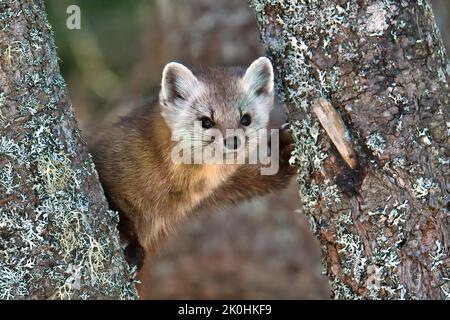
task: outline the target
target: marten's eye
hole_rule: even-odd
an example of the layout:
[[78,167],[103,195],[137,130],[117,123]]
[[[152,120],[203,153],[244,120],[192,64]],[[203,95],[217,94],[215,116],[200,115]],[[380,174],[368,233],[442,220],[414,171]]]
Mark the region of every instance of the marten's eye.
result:
[[247,126],[249,126],[251,122],[251,118],[249,114],[244,114],[241,119],[241,121],[242,125]]
[[210,118],[206,117],[202,117],[201,120],[202,124],[202,128],[207,129],[209,129],[213,127],[214,125],[214,123]]

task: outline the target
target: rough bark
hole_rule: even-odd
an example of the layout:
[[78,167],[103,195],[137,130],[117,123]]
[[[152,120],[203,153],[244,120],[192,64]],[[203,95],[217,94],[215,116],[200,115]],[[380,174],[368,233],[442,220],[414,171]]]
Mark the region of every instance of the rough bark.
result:
[[12,1],[0,2],[0,299],[78,298],[83,299],[116,298],[135,298],[136,294],[129,271],[122,255],[115,226],[118,220],[116,213],[109,210],[93,164],[81,137],[64,82],[59,71],[52,32],[46,16],[43,1],[36,0]]
[[[449,242],[449,196],[448,122],[450,89],[448,85],[450,69],[445,50],[428,1],[335,0],[331,1],[314,0],[298,1],[268,0],[250,0],[259,24],[264,45],[275,66],[279,93],[289,108],[296,145],[291,161],[298,165],[298,184],[304,212],[309,218],[312,229],[321,242],[325,271],[331,279],[333,297],[344,299],[399,299],[442,299],[450,297]],[[330,103],[338,113],[329,112],[331,117],[340,117],[345,125],[344,137],[356,155],[357,164],[353,169],[342,153],[341,147],[330,133],[341,131],[324,129],[337,118],[322,122],[312,110]]]

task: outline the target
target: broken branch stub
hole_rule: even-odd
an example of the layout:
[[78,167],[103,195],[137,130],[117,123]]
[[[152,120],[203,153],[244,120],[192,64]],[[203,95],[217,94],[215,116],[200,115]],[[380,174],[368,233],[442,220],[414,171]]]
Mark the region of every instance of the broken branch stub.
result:
[[313,104],[312,111],[317,117],[322,126],[333,143],[341,156],[351,169],[355,169],[358,165],[357,156],[351,145],[347,129],[341,117],[328,100],[324,98],[318,98]]

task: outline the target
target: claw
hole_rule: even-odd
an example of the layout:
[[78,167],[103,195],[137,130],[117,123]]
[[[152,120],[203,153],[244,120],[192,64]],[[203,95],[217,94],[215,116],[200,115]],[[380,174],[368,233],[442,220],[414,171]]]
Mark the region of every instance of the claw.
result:
[[136,239],[127,245],[125,249],[125,255],[126,261],[132,266],[136,266],[138,270],[142,267],[144,259],[145,253],[144,249],[143,248]]
[[281,151],[281,158],[283,162],[288,162],[291,156],[292,152],[295,148],[295,144],[287,144]]
[[280,147],[283,148],[285,146],[293,143],[292,131],[291,130],[288,123],[286,123],[282,125],[280,131]]
[[280,130],[284,131],[285,130],[290,130],[290,124],[288,123],[284,123],[280,128]]

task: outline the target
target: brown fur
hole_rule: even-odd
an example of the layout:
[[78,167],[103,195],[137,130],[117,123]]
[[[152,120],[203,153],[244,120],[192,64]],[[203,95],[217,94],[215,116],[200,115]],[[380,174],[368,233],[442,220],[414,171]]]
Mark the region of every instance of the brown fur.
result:
[[[202,206],[231,204],[285,187],[293,170],[282,157],[278,174],[271,176],[260,175],[259,165],[176,165],[171,162],[170,154],[173,143],[170,139],[170,131],[160,113],[158,105],[147,106],[124,118],[116,125],[105,131],[92,151],[102,184],[111,206],[121,214],[123,230],[122,235],[126,241],[132,241],[135,236],[146,251],[153,251],[161,238],[166,235],[187,215]],[[282,140],[281,148],[290,144]],[[288,134],[283,134],[282,139],[289,140]],[[123,222],[127,218],[127,223]]]
[[[171,140],[171,131],[161,113],[162,107],[158,102],[143,107],[131,113],[112,126],[102,131],[95,144],[91,147],[99,176],[112,209],[118,210],[120,215],[119,229],[122,241],[127,244],[125,254],[129,263],[141,267],[144,257],[154,252],[159,242],[173,230],[186,217],[201,208],[231,204],[284,188],[295,171],[288,163],[292,146],[292,139],[289,131],[283,130],[280,135],[280,169],[276,175],[260,175],[260,165],[200,165],[174,164],[170,157],[174,144]],[[219,71],[209,72],[215,78],[207,80],[219,86],[215,91],[219,92],[230,90],[223,83],[231,83],[232,79],[222,79],[227,75]],[[242,71],[237,69],[238,76],[242,76]]]

